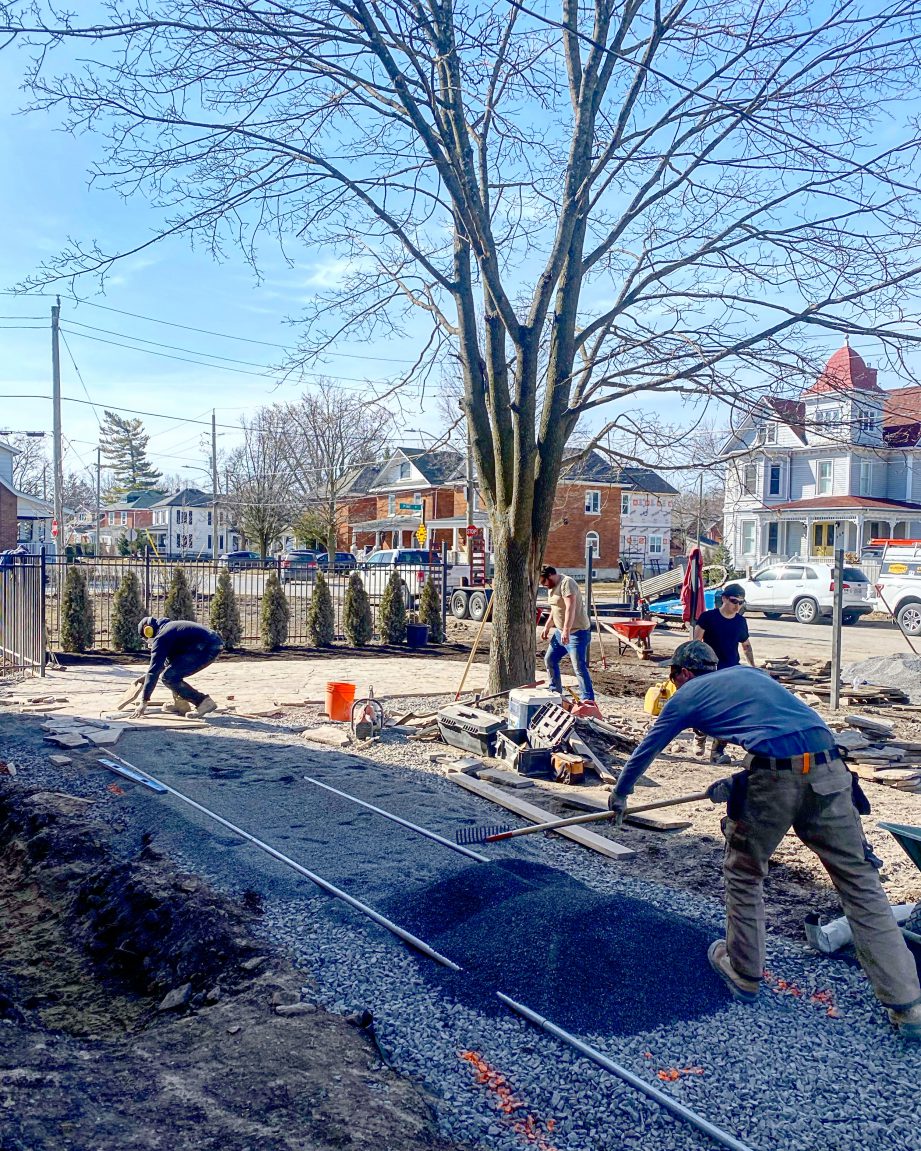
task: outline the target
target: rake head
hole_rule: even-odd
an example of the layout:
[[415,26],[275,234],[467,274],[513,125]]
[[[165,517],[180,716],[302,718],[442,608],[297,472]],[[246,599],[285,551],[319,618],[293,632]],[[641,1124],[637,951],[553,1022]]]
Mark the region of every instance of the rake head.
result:
[[487,842],[493,837],[503,835],[513,829],[508,825],[493,825],[491,826],[463,827],[455,831],[455,840],[460,845],[472,845]]

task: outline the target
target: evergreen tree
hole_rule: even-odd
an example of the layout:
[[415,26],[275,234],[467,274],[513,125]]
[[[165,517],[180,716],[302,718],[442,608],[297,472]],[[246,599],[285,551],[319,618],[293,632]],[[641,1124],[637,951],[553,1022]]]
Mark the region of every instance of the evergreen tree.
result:
[[146,614],[142,600],[139,581],[135,573],[129,572],[122,579],[113,599],[111,630],[112,643],[115,651],[132,652],[141,650],[142,642],[137,630],[139,622]]
[[331,646],[335,635],[335,614],[328,584],[322,572],[318,570],[312,596],[307,612],[307,629],[309,638],[315,647]]
[[225,649],[231,650],[239,646],[242,634],[241,620],[230,573],[227,569],[222,569],[218,577],[216,591],[211,603],[209,620],[211,628],[221,636]]
[[263,646],[268,651],[275,651],[287,642],[290,609],[277,573],[273,571],[266,581],[260,612],[260,629]]
[[394,569],[388,581],[379,606],[378,619],[378,629],[382,642],[389,644],[402,644],[406,637],[406,609],[403,582],[399,572]]
[[172,571],[170,583],[165,600],[164,609],[165,615],[171,620],[195,620],[195,610],[193,598],[184,570],[176,565]]
[[428,640],[432,643],[443,643],[445,639],[442,616],[440,595],[433,578],[430,574],[424,586],[419,603],[419,622],[428,626]]
[[351,571],[344,601],[343,618],[343,629],[350,644],[356,647],[365,646],[373,636],[373,619],[370,602],[361,577],[357,571]]
[[89,593],[86,577],[82,568],[75,564],[67,568],[63,591],[61,611],[61,649],[66,652],[83,652],[93,646],[95,625],[93,603]]
[[100,429],[100,443],[104,445],[103,454],[113,474],[113,482],[107,493],[108,497],[119,497],[133,490],[152,488],[161,477],[160,473],[147,458],[147,448],[149,437],[145,432],[143,423],[139,418],[128,419],[106,410],[105,419]]

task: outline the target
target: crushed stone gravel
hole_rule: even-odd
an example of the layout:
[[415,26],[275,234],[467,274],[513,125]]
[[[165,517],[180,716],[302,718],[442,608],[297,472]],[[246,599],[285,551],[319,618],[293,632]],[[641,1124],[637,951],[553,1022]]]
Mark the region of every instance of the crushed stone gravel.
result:
[[870,685],[897,688],[903,690],[909,697],[912,703],[921,703],[921,656],[900,653],[891,655],[872,657],[843,667],[843,679],[853,686]]

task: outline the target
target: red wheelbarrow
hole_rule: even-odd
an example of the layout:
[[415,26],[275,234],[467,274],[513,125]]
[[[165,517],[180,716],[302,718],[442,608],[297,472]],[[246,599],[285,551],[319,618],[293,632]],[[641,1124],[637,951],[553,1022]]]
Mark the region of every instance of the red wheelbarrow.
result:
[[641,659],[650,659],[652,654],[651,635],[657,624],[657,620],[649,620],[613,617],[597,617],[596,624],[615,636],[618,644],[618,654],[622,655],[627,648],[634,650]]

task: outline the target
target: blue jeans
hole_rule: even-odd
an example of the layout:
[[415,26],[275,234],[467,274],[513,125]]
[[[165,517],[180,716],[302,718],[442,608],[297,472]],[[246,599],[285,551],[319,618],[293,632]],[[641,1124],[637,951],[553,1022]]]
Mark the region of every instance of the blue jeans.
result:
[[545,657],[545,666],[548,674],[549,684],[554,690],[562,692],[560,665],[563,659],[568,654],[579,682],[579,690],[581,698],[589,701],[594,700],[594,691],[588,668],[587,660],[591,635],[591,629],[571,631],[568,645],[563,645],[559,629],[555,629],[551,634],[550,641]]

